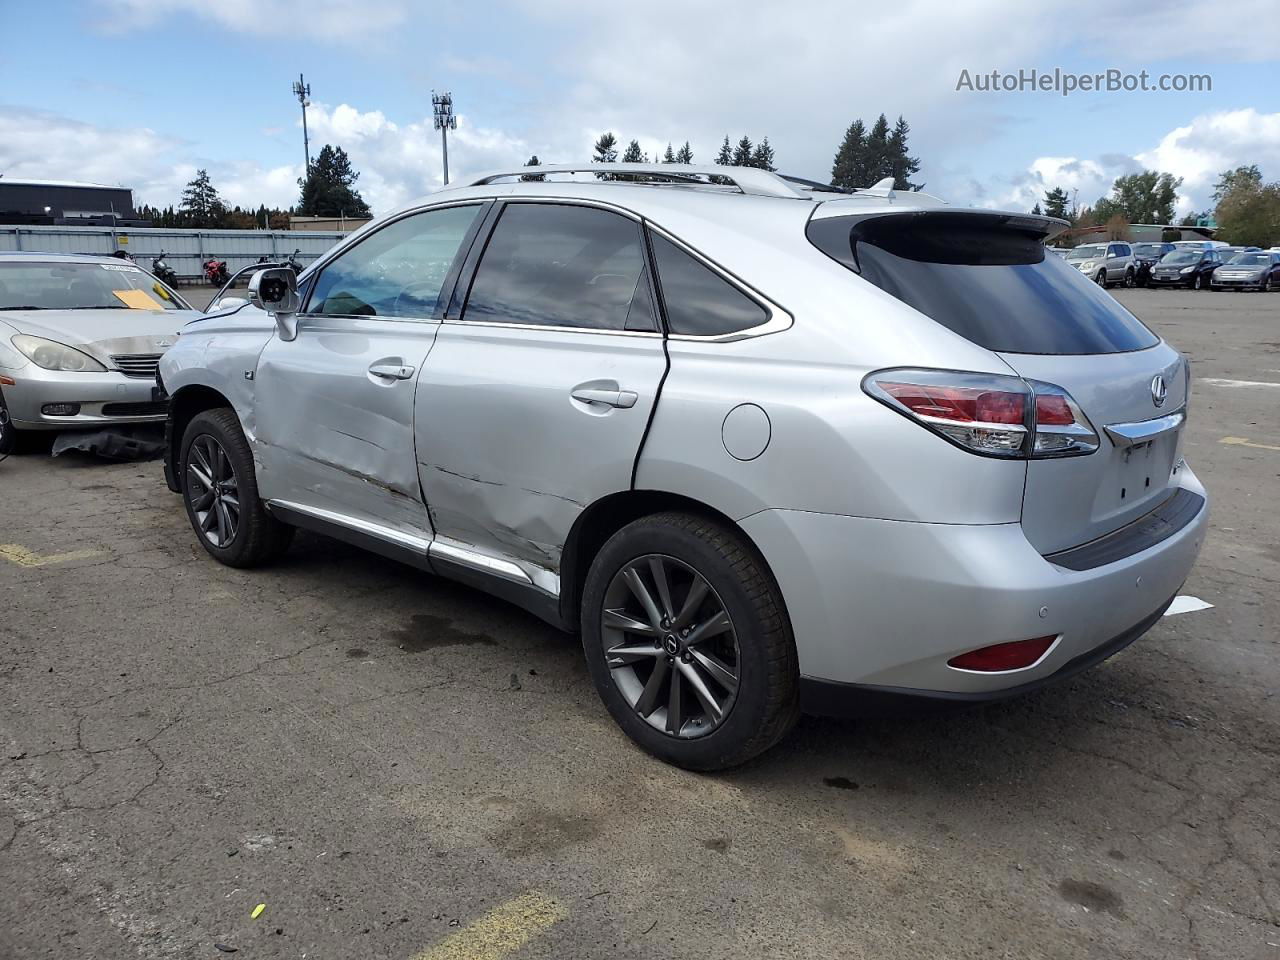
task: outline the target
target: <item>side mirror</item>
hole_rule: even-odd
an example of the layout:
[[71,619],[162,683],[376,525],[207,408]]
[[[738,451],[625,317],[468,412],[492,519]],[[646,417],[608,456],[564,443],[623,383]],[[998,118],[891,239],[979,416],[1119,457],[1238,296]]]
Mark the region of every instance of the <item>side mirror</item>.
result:
[[239,308],[249,303],[247,299],[241,297],[230,296],[222,298],[212,305],[207,312],[217,312]]
[[282,340],[291,341],[297,337],[297,315],[300,305],[296,274],[289,268],[269,268],[254,272],[248,284],[248,295],[250,303],[274,317]]

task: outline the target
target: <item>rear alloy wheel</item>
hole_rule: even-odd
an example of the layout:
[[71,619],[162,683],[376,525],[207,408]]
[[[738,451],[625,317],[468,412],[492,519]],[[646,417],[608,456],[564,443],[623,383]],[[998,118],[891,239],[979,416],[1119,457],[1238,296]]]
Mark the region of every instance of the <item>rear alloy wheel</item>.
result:
[[798,667],[794,643],[777,586],[752,548],[738,534],[710,520],[688,514],[671,513],[642,518],[623,528],[604,545],[591,566],[583,594],[582,623],[584,649],[596,687],[615,720],[636,743],[665,761],[690,769],[708,771],[739,765],[771,747],[789,731],[798,714]]
[[226,408],[203,411],[191,420],[183,435],[179,473],[182,494],[190,522],[203,547],[220,562],[235,567],[253,567],[274,558],[285,550],[292,538],[293,529],[270,515],[259,499],[251,453],[235,412]]

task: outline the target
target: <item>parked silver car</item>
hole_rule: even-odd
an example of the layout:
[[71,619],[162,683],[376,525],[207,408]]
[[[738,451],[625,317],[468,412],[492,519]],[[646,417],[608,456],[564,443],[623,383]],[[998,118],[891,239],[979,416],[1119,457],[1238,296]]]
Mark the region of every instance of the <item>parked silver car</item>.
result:
[[1126,242],[1114,241],[1109,243],[1087,244],[1074,248],[1067,253],[1066,258],[1069,263],[1104,288],[1119,283],[1127,287],[1134,287],[1139,267],[1131,246]]
[[1065,224],[1039,216],[951,208],[928,196],[880,187],[847,195],[748,168],[616,165],[607,180],[575,181],[575,168],[541,167],[535,183],[516,170],[461,182],[368,225],[301,274],[265,269],[249,283],[253,304],[191,323],[159,368],[172,400],[166,473],[206,551],[230,566],[259,565],[284,550],[295,527],[309,528],[489,590],[582,637],[590,672],[612,717],[642,747],[679,766],[712,770],[744,761],[782,739],[801,709],[845,714],[922,701],[963,705],[1011,696],[1075,674],[1123,648],[1154,624],[1190,571],[1207,526],[1206,494],[1181,455],[1190,374],[1183,356],[1042,244]]
[[0,253],[0,405],[6,406],[14,427],[19,430],[54,430],[164,421],[167,404],[156,395],[155,374],[161,354],[177,340],[178,329],[198,315],[177,293],[130,262],[118,258],[38,253]]

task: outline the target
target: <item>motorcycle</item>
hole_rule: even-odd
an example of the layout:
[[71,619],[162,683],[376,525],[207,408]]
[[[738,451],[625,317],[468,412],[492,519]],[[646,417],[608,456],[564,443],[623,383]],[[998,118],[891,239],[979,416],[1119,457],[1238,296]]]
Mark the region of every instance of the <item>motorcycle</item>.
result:
[[165,253],[162,249],[158,256],[153,257],[151,264],[151,274],[167,285],[175,286],[177,278],[176,273],[172,268],[168,266],[165,260]]
[[295,275],[300,274],[303,269],[303,264],[296,258],[300,252],[300,248],[296,248],[295,250],[288,258],[285,265],[294,271]]
[[226,262],[214,258],[203,263],[204,277],[208,284],[221,288],[229,279]]

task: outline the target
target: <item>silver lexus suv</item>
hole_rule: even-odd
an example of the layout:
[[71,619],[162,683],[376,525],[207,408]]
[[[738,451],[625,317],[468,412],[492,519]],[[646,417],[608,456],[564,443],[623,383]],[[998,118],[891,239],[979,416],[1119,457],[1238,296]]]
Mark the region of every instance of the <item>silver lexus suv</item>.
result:
[[608,711],[636,743],[672,764],[707,771],[743,762],[781,740],[800,712],[865,713],[912,703],[969,704],[1012,696],[1073,675],[1117,652],[1151,627],[1189,574],[1207,525],[1206,494],[1180,453],[1190,382],[1185,358],[1043,243],[1065,225],[1044,217],[959,208],[884,185],[851,193],[750,168],[612,165],[500,172],[452,186],[366,226],[301,273],[269,268],[253,276],[249,304],[190,323],[160,363],[161,384],[171,397],[166,480],[182,496],[197,539],[219,562],[247,568],[278,556],[301,526],[489,591],[581,636],[591,674]]

